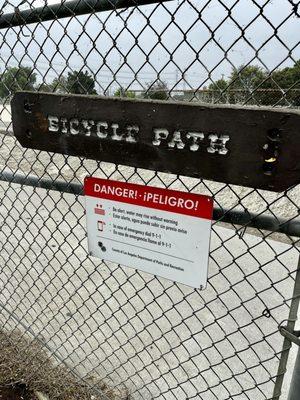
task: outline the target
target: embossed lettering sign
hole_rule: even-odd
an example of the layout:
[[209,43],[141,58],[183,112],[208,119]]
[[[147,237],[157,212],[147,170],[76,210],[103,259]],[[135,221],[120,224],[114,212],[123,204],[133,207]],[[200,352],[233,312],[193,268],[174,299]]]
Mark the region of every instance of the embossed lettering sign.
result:
[[281,191],[300,181],[300,112],[291,110],[213,105],[206,105],[199,103],[168,102],[75,95],[63,95],[40,93],[20,92],[15,94],[12,103],[12,110],[14,134],[23,147],[59,153],[175,174],[276,191]]

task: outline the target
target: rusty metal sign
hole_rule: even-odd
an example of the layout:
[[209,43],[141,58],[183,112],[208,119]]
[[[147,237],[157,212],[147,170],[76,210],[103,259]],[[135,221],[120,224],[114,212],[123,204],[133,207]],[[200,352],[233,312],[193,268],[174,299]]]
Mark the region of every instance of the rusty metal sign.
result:
[[233,184],[275,191],[282,191],[300,182],[300,112],[293,110],[215,105],[206,105],[199,103],[168,102],[113,98],[94,96],[49,94],[45,93],[17,92],[12,101],[12,114],[14,133],[17,139],[23,147],[76,156],[119,164]]

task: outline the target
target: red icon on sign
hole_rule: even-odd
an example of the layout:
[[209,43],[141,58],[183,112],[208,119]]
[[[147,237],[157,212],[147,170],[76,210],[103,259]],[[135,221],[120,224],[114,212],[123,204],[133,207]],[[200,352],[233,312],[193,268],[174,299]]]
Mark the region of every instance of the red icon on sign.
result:
[[97,204],[95,208],[94,209],[95,214],[101,215],[105,215],[105,210],[101,207],[104,207],[100,204]]

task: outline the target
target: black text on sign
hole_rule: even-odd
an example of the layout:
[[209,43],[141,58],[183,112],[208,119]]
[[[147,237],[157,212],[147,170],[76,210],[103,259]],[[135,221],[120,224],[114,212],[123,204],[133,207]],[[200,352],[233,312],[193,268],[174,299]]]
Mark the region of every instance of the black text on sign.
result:
[[89,252],[93,256],[107,260],[197,288],[205,288],[207,280],[207,274],[213,201],[211,197],[207,196],[140,185],[107,180],[91,177],[85,179],[85,189]]

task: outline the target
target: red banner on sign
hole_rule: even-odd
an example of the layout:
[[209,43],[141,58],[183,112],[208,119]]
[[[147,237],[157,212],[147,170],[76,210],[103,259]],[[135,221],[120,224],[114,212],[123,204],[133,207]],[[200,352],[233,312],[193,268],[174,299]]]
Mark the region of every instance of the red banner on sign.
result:
[[91,177],[86,177],[84,184],[84,195],[89,196],[127,203],[167,211],[211,220],[213,211],[213,201],[212,197],[191,193],[153,187],[129,183],[114,181]]

